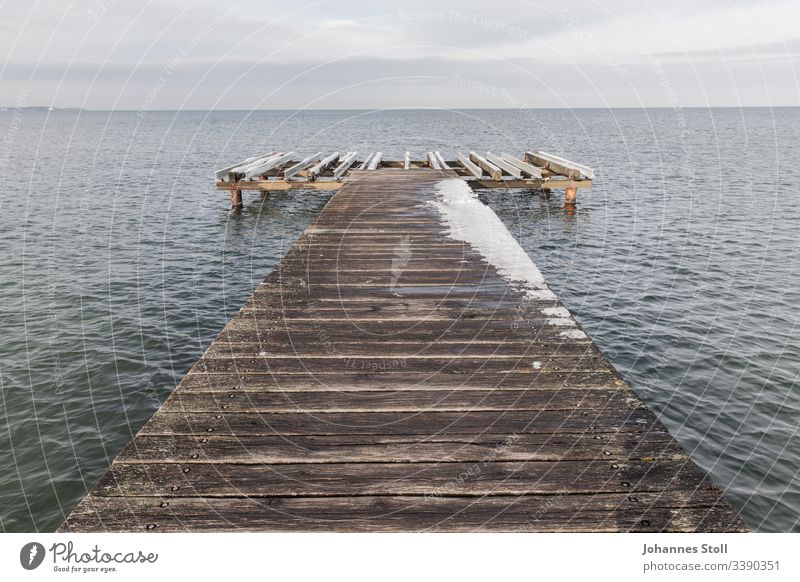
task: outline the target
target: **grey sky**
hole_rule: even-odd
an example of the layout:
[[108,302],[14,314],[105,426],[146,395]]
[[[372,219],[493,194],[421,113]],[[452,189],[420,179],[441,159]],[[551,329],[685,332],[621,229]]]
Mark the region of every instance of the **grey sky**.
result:
[[348,0],[306,2],[200,1],[155,0],[141,3],[116,0],[11,0],[4,3],[0,32],[0,105],[49,104],[104,109],[249,108],[542,107],[800,105],[800,82],[797,77],[800,54],[800,3],[795,0],[626,0],[573,0],[530,2],[526,0],[359,2]]

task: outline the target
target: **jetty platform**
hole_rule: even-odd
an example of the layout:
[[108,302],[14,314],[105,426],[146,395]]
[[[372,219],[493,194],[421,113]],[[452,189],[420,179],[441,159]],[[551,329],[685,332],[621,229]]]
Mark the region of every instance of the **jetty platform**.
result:
[[714,485],[623,380],[549,288],[538,270],[494,213],[479,201],[461,173],[452,167],[404,167],[353,168],[322,211],[234,317],[59,529],[70,532],[123,531],[292,531],[403,532],[432,531],[575,532],[747,531],[746,526]]

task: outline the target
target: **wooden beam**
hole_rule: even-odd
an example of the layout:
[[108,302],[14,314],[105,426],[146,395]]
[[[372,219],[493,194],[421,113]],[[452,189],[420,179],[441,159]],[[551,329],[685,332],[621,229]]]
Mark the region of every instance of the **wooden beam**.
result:
[[314,181],[298,180],[294,181],[282,180],[262,180],[260,181],[220,182],[216,184],[218,190],[224,190],[275,191],[298,190],[337,190],[345,183],[337,180],[320,180]]
[[314,180],[318,177],[320,173],[324,171],[339,159],[341,153],[337,151],[321,160],[318,164],[309,169],[309,179]]
[[500,157],[510,164],[520,169],[522,173],[534,178],[542,178],[543,176],[541,169],[515,157],[505,153],[501,153]]
[[433,152],[428,152],[427,154],[427,158],[428,164],[430,168],[439,170],[441,167],[438,160]]
[[437,151],[433,153],[436,157],[438,161],[441,168],[447,170],[447,169],[451,169],[442,156],[439,151]]
[[376,152],[371,159],[367,168],[369,170],[376,170],[381,162],[382,156],[382,152]]
[[494,180],[502,180],[502,170],[487,160],[476,152],[470,150],[469,156],[470,160],[484,170]]
[[544,152],[538,151],[534,152],[525,152],[525,161],[529,162],[558,174],[573,179],[593,179],[593,170],[585,165],[579,164],[558,156]]
[[370,153],[365,159],[359,166],[360,171],[361,170],[367,170],[371,159],[374,154],[375,153]]
[[465,155],[461,153],[457,153],[457,159],[462,165],[466,171],[470,173],[477,178],[482,178],[483,172],[480,167],[471,162],[469,158]]
[[336,180],[339,180],[349,168],[353,165],[356,160],[357,152],[354,151],[349,153],[344,157],[339,165],[335,168],[333,173]]
[[244,174],[248,170],[260,164],[267,162],[276,156],[284,155],[277,152],[273,152],[263,156],[259,156],[254,158],[248,162],[243,163],[242,165],[238,166],[231,170],[231,174]]
[[496,180],[479,178],[475,180],[470,180],[466,182],[474,188],[489,189],[555,189],[578,188],[590,188],[592,184],[592,180],[551,179],[512,179]]
[[510,175],[516,178],[522,178],[522,174],[521,170],[517,167],[507,162],[503,159],[487,151],[486,156],[485,156],[487,160],[500,168],[505,172]]
[[320,161],[322,157],[322,151],[315,154],[306,158],[294,165],[284,171],[284,178],[287,179],[295,175],[301,171],[307,168]]
[[406,150],[405,154],[404,165],[404,169],[409,171],[411,162],[410,156],[410,152]]
[[263,174],[274,168],[278,167],[289,162],[294,154],[294,152],[289,152],[285,154],[279,154],[268,159],[262,163],[250,165],[244,173],[244,177],[247,179]]
[[228,167],[215,171],[215,179],[219,180],[228,178],[229,173],[230,173],[237,168],[246,166],[260,159],[268,158],[269,157],[275,155],[276,152],[270,152],[272,153],[261,156],[257,156],[248,158],[242,161]]

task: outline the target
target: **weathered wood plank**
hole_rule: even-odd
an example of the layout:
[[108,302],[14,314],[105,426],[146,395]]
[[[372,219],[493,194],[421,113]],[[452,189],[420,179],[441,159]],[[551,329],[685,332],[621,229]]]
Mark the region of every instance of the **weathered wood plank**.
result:
[[195,393],[181,391],[171,396],[160,409],[165,412],[186,413],[220,413],[243,412],[272,413],[336,412],[341,413],[386,412],[424,412],[429,411],[448,412],[511,411],[578,411],[581,415],[605,410],[632,411],[642,405],[626,391],[615,389],[598,390],[579,393],[562,390],[522,391],[474,391],[457,389],[449,391],[378,391],[369,393],[353,391],[291,393],[287,392],[228,391]]
[[486,152],[486,160],[500,168],[506,173],[516,178],[522,179],[522,170],[515,165],[508,162],[504,159],[489,152]]
[[594,176],[593,170],[586,166],[561,157],[540,151],[534,152],[525,152],[525,161],[546,169],[556,174],[562,175],[574,179],[586,179],[591,180]]
[[541,179],[543,176],[542,169],[535,166],[506,153],[501,153],[500,157],[510,164],[518,168],[530,178]]
[[205,497],[238,497],[393,495],[441,496],[448,495],[480,496],[489,495],[570,495],[574,494],[658,492],[712,487],[710,483],[700,478],[693,466],[686,460],[667,460],[658,462],[626,460],[622,462],[546,461],[533,462],[495,461],[483,463],[363,463],[286,464],[275,466],[218,463],[214,464],[115,464],[96,486],[95,494],[105,496],[133,496],[182,497],[189,494]]
[[340,152],[335,152],[324,158],[318,163],[310,168],[308,172],[309,179],[314,180],[323,172],[331,166],[338,160],[340,156]]
[[536,377],[552,372],[588,372],[605,373],[608,369],[604,359],[597,357],[585,356],[573,359],[566,358],[543,361],[536,367],[534,357],[490,358],[445,358],[405,359],[405,368],[398,363],[382,361],[380,353],[372,357],[351,358],[346,362],[340,357],[305,359],[298,357],[262,357],[233,359],[223,358],[202,358],[191,371],[215,374],[241,374],[260,373],[289,374],[293,373],[308,374],[329,374],[346,373],[350,370],[364,370],[379,376],[386,376],[385,381],[391,382],[391,376],[399,376],[414,372],[442,376],[470,375],[478,371],[497,374],[510,373],[530,375]]
[[457,153],[457,159],[459,163],[461,163],[463,168],[469,173],[473,176],[477,178],[481,178],[483,174],[483,170],[477,165],[467,156],[461,153]]
[[705,531],[712,532],[744,531],[744,527],[721,498],[719,491],[702,489],[692,491],[627,494],[597,493],[586,495],[550,495],[515,497],[411,497],[407,496],[245,498],[170,497],[168,501],[155,497],[88,497],[62,527],[62,531],[126,531],[159,532],[182,531],[281,531],[396,532],[419,531],[482,532],[658,532],[662,531],[683,532]]
[[664,458],[675,460],[685,458],[685,453],[667,432],[656,432],[644,439],[639,435],[627,433],[606,433],[600,447],[593,435],[524,434],[508,435],[485,433],[474,435],[431,435],[421,439],[408,435],[263,436],[177,435],[140,436],[125,448],[118,458],[119,463],[249,463],[253,464],[395,462],[445,462],[526,461],[597,461],[610,462]]
[[[601,388],[625,386],[616,373],[601,374],[586,372],[581,373],[557,372],[537,375],[484,373],[477,372],[456,378],[414,372],[392,377],[392,389],[397,391],[414,390],[466,389],[473,390],[546,390],[562,388],[573,390],[592,390]],[[309,373],[289,374],[266,373],[214,374],[190,371],[180,383],[180,389],[198,391],[240,389],[255,390],[278,390],[290,392],[305,391],[337,391],[346,390],[377,391],[386,390],[385,378],[375,375],[369,370],[356,370],[350,369],[341,373],[329,374],[313,374]],[[327,342],[320,340],[321,349],[327,349]]]
[[335,412],[311,414],[301,413],[164,413],[154,416],[139,432],[143,435],[186,435],[210,433],[230,436],[289,435],[386,435],[476,434],[486,431],[499,434],[594,433],[601,446],[602,433],[624,432],[646,434],[665,431],[648,409],[621,411],[596,410],[584,411],[576,409],[569,411],[536,411],[420,412],[411,414],[400,412],[339,413]]
[[482,156],[476,152],[470,150],[469,155],[469,160],[478,166],[488,174],[491,179],[497,181],[502,180],[502,170],[498,167],[487,160]]
[[243,169],[244,177],[247,179],[258,176],[271,170],[282,166],[290,162],[290,161],[295,152],[287,152],[289,153],[275,155],[264,159],[257,163],[251,164]]

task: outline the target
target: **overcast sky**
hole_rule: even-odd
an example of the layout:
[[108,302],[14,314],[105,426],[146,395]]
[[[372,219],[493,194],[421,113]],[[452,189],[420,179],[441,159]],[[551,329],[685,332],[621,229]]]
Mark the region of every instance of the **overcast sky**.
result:
[[401,1],[226,1],[222,0],[133,2],[117,0],[12,0],[3,2],[0,24],[0,105],[47,105],[110,109],[393,108],[695,106],[800,105],[800,85],[797,76],[800,53],[800,2],[793,0],[571,0],[534,2],[523,0]]

